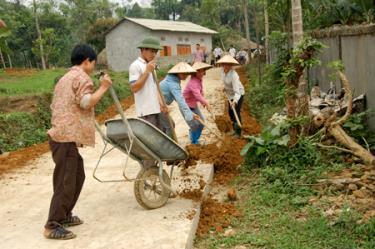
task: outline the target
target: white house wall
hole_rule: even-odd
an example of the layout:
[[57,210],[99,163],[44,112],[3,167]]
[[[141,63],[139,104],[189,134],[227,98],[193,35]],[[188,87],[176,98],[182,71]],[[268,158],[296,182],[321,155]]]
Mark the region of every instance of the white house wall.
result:
[[139,25],[133,23],[129,21],[125,21],[121,23],[109,33],[107,34],[106,39],[106,45],[108,64],[110,69],[117,72],[124,71],[128,71],[130,65],[139,55],[139,49],[137,49],[138,44],[145,38],[150,36],[150,30]]
[[130,65],[139,55],[139,50],[135,48],[144,38],[152,36],[160,40],[162,46],[170,46],[171,48],[172,56],[160,57],[158,56],[157,61],[163,68],[181,61],[191,62],[191,55],[187,56],[177,56],[177,46],[178,44],[191,46],[191,52],[195,52],[195,45],[198,43],[205,47],[207,52],[212,51],[212,39],[211,34],[196,33],[190,32],[153,31],[135,23],[126,20],[121,23],[109,33],[106,35],[106,45],[108,64],[110,69],[117,72],[122,71],[127,71]]

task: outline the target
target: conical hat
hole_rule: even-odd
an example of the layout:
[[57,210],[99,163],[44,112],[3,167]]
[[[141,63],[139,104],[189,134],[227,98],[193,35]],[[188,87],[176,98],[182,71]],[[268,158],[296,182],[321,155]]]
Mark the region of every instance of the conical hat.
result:
[[212,66],[206,63],[200,62],[195,62],[192,67],[196,70],[205,69],[211,68]]
[[197,71],[187,63],[185,62],[179,62],[179,63],[172,67],[168,72],[169,73],[194,73]]
[[240,64],[231,56],[229,55],[224,55],[221,59],[216,62],[218,64],[232,64],[236,65]]

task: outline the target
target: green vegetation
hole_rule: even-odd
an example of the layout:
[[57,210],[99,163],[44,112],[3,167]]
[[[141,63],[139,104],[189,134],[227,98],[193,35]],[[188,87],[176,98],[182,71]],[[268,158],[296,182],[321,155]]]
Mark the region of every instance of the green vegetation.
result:
[[[27,77],[11,77],[11,82],[2,84],[0,84],[7,92],[10,96],[11,93],[17,95],[22,94],[24,95],[29,93],[33,89],[35,94],[39,95],[39,99],[37,109],[34,113],[15,112],[9,113],[0,113],[0,149],[6,151],[11,151],[45,141],[47,139],[46,132],[50,127],[51,112],[49,107],[52,99],[52,92],[55,78],[61,76],[64,71],[65,70],[62,69],[58,70],[49,70]],[[113,86],[119,98],[123,99],[130,95],[130,91],[128,81],[128,77],[127,73],[116,73],[112,72],[111,76],[113,80]],[[112,99],[108,91],[95,108],[96,115],[104,111],[113,103]],[[38,74],[42,74],[44,84],[41,84],[40,77],[37,77]],[[18,84],[18,89],[11,84]],[[98,85],[96,78],[94,83]],[[28,83],[26,84],[22,81],[24,80]]]
[[241,195],[239,207],[243,210],[243,217],[233,222],[232,226],[235,231],[237,231],[235,235],[226,237],[222,235],[211,235],[204,238],[200,238],[196,244],[196,248],[233,248],[237,245],[243,245],[247,248],[292,249],[345,249],[360,248],[367,249],[374,248],[375,242],[375,219],[371,220],[368,224],[357,224],[355,219],[357,215],[354,210],[344,206],[341,216],[335,221],[329,220],[322,215],[322,211],[308,204],[309,198],[313,197],[313,194],[300,196],[289,192],[281,193],[275,189],[274,183],[268,181],[262,172],[258,172],[251,175],[243,174],[234,185],[242,189],[239,194]]
[[[47,93],[52,91],[55,83],[54,82],[55,79],[62,76],[65,73],[66,69],[50,69],[52,70],[40,71],[31,71],[29,76],[28,74],[23,76],[17,75],[7,75],[4,71],[0,72],[0,96],[26,95],[33,95]],[[22,73],[22,71],[19,72]]]

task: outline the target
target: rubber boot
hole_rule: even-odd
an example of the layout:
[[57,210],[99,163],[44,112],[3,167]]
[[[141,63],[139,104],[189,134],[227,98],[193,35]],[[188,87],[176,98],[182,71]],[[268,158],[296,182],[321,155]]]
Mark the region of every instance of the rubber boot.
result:
[[236,137],[241,137],[241,129],[237,123],[236,121],[233,125],[234,135]]

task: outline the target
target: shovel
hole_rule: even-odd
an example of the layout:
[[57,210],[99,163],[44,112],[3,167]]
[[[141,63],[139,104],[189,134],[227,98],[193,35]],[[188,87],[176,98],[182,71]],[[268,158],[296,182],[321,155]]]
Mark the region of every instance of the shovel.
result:
[[226,93],[226,96],[229,102],[230,108],[231,108],[233,112],[237,123],[240,128],[242,128],[242,125],[240,121],[237,113],[233,105],[231,105],[232,100],[231,102],[230,99]]
[[204,121],[200,118],[196,120],[199,122],[205,127],[220,140],[223,141],[224,139],[223,137],[211,128],[206,125]]

